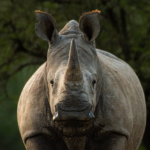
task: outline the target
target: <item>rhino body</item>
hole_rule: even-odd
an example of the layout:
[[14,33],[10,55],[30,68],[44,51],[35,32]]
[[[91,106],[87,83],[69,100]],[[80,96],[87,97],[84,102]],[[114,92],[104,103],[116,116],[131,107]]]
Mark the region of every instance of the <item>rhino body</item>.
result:
[[41,38],[49,42],[49,48],[47,56],[47,60],[32,76],[26,84],[21,94],[18,104],[18,112],[17,110],[19,128],[23,142],[27,150],[101,150],[137,150],[142,140],[146,122],[146,111],[144,93],[138,78],[130,66],[126,63],[115,56],[109,53],[95,48],[95,39],[98,35],[99,31],[99,25],[97,17],[99,13],[97,10],[83,15],[80,20],[79,24],[73,20],[67,23],[67,25],[57,34],[56,25],[54,19],[46,13],[37,11],[37,17],[40,23],[36,25],[36,32]]

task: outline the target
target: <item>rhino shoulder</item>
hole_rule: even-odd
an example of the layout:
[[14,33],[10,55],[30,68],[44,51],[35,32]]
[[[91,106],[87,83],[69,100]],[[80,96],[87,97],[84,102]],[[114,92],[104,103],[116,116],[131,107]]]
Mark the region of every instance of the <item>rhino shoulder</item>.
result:
[[[100,50],[98,50],[98,57],[102,65],[102,70],[103,68],[104,77],[105,75],[108,81],[109,78],[109,82],[113,82],[113,86],[117,85],[116,86],[118,87],[121,86],[120,88],[123,93],[128,92],[128,95],[133,95],[129,89],[130,86],[134,91],[134,93],[137,97],[137,99],[128,99],[131,103],[134,102],[133,105],[135,104],[135,101],[141,101],[144,103],[145,98],[144,95],[143,89],[139,80],[137,76],[134,71],[127,63],[113,55],[113,54]],[[115,90],[113,87],[112,90]]]
[[100,61],[104,67],[105,73],[107,72],[108,77],[110,74],[112,78],[112,73],[114,78],[115,78],[116,73],[118,77],[123,78],[124,78],[125,81],[127,79],[135,88],[135,89],[139,88],[141,92],[142,93],[143,93],[143,89],[142,88],[139,80],[133,69],[125,62],[119,58],[112,54],[108,52],[101,50],[97,49],[97,51],[98,57]]
[[46,127],[47,121],[48,107],[48,102],[46,99],[46,93],[44,83],[44,78],[46,62],[44,64],[40,66],[38,70],[33,74],[26,84],[22,91],[18,104],[17,112],[18,122],[19,128],[23,142],[25,143],[26,139],[37,134],[43,134],[41,133],[49,134],[49,132],[44,128],[42,127]]
[[[125,135],[128,137],[132,137],[131,141],[135,139],[137,140],[137,141],[142,139],[136,139],[139,136],[134,135],[134,133],[138,130],[141,135],[145,132],[144,131],[143,125],[144,126],[146,122],[145,118],[146,114],[146,110],[144,93],[140,82],[137,76],[133,70],[127,63],[113,55],[107,52],[101,51],[102,50],[97,50],[98,57],[101,64],[101,68],[103,73],[102,77],[103,79],[102,83],[103,85],[102,87],[101,104],[103,104],[102,108],[102,113],[104,117],[104,121],[109,126],[115,130],[126,131],[129,133]],[[123,127],[120,130],[119,127]],[[140,113],[136,113],[140,111]]]
[[96,48],[97,53],[100,53],[104,55],[117,60],[121,61],[123,61],[114,55],[110,53],[103,50],[97,49]]

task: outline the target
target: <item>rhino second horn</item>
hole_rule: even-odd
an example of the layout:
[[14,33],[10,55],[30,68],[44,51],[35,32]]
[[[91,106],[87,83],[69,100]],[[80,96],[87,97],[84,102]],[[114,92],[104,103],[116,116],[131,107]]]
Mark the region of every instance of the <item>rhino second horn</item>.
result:
[[65,80],[70,81],[75,81],[79,82],[80,80],[80,83],[83,79],[83,77],[81,69],[79,60],[78,55],[78,53],[75,41],[73,38],[70,45],[69,57],[67,67],[65,74]]

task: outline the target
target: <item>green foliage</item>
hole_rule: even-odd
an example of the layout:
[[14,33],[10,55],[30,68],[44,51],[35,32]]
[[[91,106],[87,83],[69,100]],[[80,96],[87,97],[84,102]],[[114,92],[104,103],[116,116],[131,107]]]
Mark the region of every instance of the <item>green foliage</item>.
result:
[[146,148],[142,145],[141,144],[138,150],[146,150]]
[[2,139],[0,142],[0,149],[3,150],[11,149],[12,150],[21,150],[25,149],[23,143],[22,144],[21,138],[18,127],[17,122],[17,102],[19,98],[19,96],[23,87],[27,81],[37,68],[39,66],[31,66],[23,69],[10,78],[7,85],[7,99],[3,99],[0,106],[1,113],[0,114],[0,119],[2,122],[0,130],[0,133],[3,138]]
[[12,150],[23,150],[25,149],[20,136],[18,127],[17,122],[16,108],[17,104],[16,102],[6,100],[2,102],[0,106],[1,114],[0,112],[1,125],[0,132],[2,139],[1,137],[0,145],[0,149],[3,150],[11,149]]
[[[0,1],[1,10],[0,8],[0,75],[0,120],[2,120],[0,131],[0,133],[3,137],[0,143],[0,149],[9,149],[13,150],[20,149],[24,149],[20,136],[17,124],[16,112],[18,99],[22,89],[28,79],[37,68],[39,66],[46,61],[46,56],[48,44],[37,37],[34,30],[34,25],[37,21],[34,14],[34,10],[38,10],[45,11],[53,15],[56,20],[58,31],[70,20],[74,19],[78,21],[82,13],[97,9],[102,11],[100,19],[101,29],[100,34],[96,41],[97,48],[103,49],[110,52],[124,60],[131,65],[139,77],[144,88],[148,111],[148,119],[149,117],[150,95],[149,91],[150,87],[150,41],[150,28],[149,24],[150,16],[150,2],[146,0],[139,0],[135,1],[127,0],[94,0],[96,1],[90,0],[81,1],[77,0],[73,1],[69,0],[58,0],[54,1],[42,0],[21,0],[23,1],[15,0]],[[138,150],[143,150],[150,149],[148,139],[150,135],[150,132],[147,126],[143,143],[145,148],[141,146]]]

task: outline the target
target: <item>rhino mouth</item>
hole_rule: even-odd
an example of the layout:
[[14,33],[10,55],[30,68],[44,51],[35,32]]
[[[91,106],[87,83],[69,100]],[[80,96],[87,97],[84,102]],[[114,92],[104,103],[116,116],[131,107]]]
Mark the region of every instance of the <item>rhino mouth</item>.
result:
[[62,111],[71,112],[75,112],[76,113],[86,111],[84,110],[88,109],[88,106],[84,107],[86,108],[81,109],[77,108],[79,109],[73,108],[66,109],[61,107],[59,109]]
[[58,103],[56,106],[56,111],[53,117],[54,122],[58,125],[60,126],[69,127],[81,127],[86,125],[90,123],[95,117],[92,111],[91,110],[92,107],[91,106],[89,103],[86,103],[85,107],[81,109],[82,108],[72,107],[70,108],[62,107],[62,103]]

